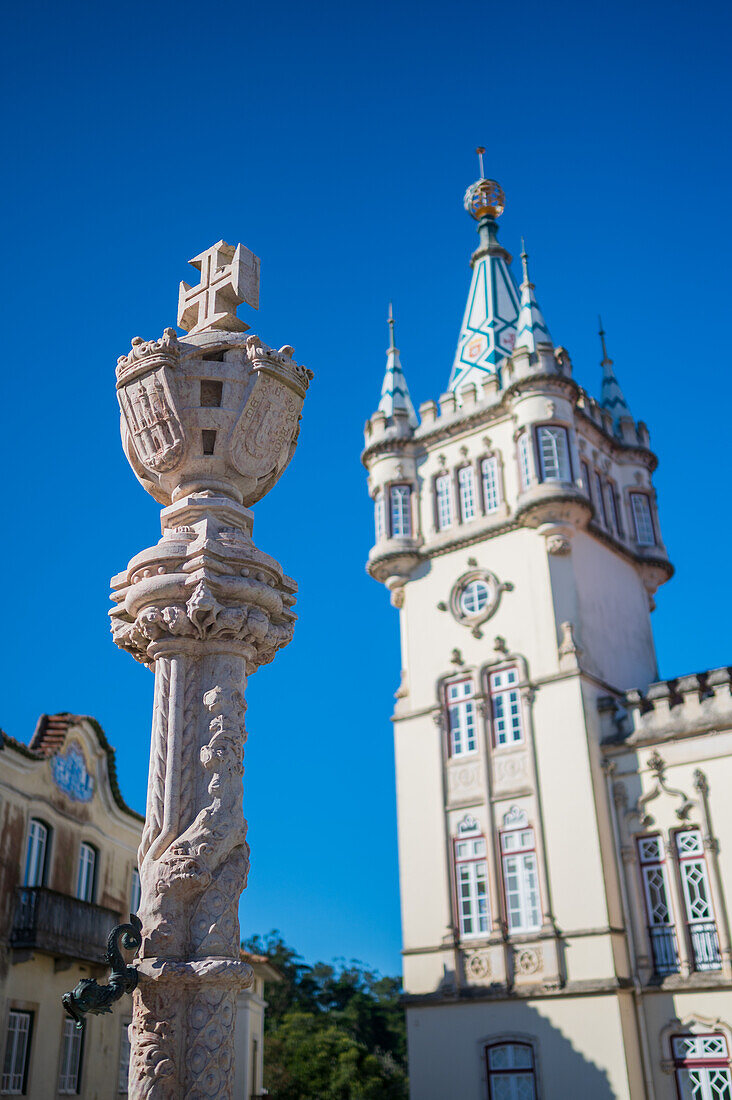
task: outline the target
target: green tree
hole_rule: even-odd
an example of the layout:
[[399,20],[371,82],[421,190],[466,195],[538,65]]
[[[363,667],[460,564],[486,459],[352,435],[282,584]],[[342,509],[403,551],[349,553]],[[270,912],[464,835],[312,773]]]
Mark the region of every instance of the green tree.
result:
[[404,1100],[407,1096],[405,1015],[400,1003],[401,983],[397,978],[381,977],[358,962],[310,965],[274,931],[266,937],[254,936],[243,944],[244,949],[256,954],[266,955],[283,976],[282,982],[268,984],[267,990],[268,1005],[265,1028],[265,1085],[276,1100]]

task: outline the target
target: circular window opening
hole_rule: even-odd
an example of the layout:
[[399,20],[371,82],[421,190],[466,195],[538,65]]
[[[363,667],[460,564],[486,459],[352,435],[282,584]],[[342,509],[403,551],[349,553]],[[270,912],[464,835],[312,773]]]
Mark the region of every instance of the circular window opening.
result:
[[464,588],[460,596],[459,606],[462,613],[466,616],[473,616],[478,614],[485,608],[489,601],[491,595],[489,587],[485,580],[477,579],[468,583]]

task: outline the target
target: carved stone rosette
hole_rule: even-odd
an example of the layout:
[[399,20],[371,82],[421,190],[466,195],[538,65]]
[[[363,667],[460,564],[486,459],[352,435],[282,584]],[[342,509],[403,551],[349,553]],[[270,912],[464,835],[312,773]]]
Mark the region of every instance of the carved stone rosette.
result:
[[161,540],[135,556],[112,582],[112,631],[115,642],[156,673],[146,821],[139,851],[142,935],[131,1037],[130,1098],[167,1100],[232,1097],[236,994],[252,982],[252,971],[239,957],[238,901],[246,882],[249,862],[242,802],[245,692],[247,677],[272,659],[294,634],[296,585],[273,559],[256,548],[252,540],[252,514],[245,504],[260,498],[276,481],[294,453],[301,407],[311,373],[292,363],[290,347],[276,353],[254,338],[228,332],[206,333],[183,343],[169,329],[159,342],[134,341],[131,353],[120,359],[117,372],[125,450],[141,483],[163,504]]

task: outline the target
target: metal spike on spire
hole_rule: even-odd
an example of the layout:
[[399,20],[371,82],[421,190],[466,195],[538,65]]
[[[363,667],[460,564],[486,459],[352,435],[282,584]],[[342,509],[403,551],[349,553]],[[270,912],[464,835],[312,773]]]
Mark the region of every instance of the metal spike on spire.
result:
[[480,178],[485,179],[483,156],[485,153],[485,147],[480,146],[476,148],[476,152],[479,158],[479,162]]
[[418,419],[409,392],[406,380],[401,366],[399,352],[395,344],[394,334],[395,326],[392,303],[390,301],[387,321],[389,329],[389,346],[387,350],[387,362],[378,409],[389,418],[393,418],[395,411],[400,410],[406,412],[410,427],[414,428],[418,426]]
[[603,373],[601,393],[601,406],[611,412],[616,426],[619,419],[625,417],[633,417],[615,374],[613,361],[608,355],[605,337],[606,333],[603,327],[601,316],[598,315],[599,331],[602,353],[601,365],[603,369]]
[[539,307],[536,297],[534,284],[530,280],[528,264],[528,255],[523,237],[521,257],[523,270],[523,281],[521,287],[521,301],[517,327],[518,333],[515,344],[515,348],[526,348],[531,352],[535,352],[539,344],[553,346],[548,327]]

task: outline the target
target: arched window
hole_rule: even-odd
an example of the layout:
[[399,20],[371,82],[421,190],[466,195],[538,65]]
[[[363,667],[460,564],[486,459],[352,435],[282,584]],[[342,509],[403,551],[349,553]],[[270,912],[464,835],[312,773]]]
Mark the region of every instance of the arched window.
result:
[[88,902],[94,902],[94,892],[97,854],[95,848],[86,842],[81,842],[77,881],[77,897],[81,900]]
[[672,1050],[679,1100],[732,1100],[732,1079],[730,1075],[729,1054],[726,1037],[721,1032],[702,1035],[681,1035],[672,1038]]
[[536,1085],[534,1059],[532,1047],[528,1043],[514,1042],[503,1042],[490,1045],[486,1048],[486,1056],[489,1100],[536,1100]]
[[50,830],[48,826],[38,819],[32,818],[29,825],[24,876],[23,884],[28,887],[36,887],[44,885],[46,878],[48,849],[49,849]]

